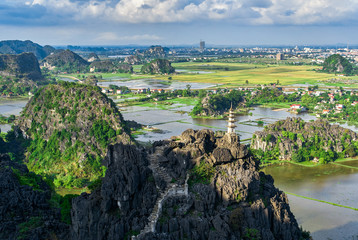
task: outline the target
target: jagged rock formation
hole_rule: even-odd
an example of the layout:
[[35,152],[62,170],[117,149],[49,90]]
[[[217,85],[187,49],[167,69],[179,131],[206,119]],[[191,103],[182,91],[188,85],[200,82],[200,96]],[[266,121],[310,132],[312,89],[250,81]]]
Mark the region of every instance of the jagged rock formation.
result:
[[116,64],[113,62],[109,60],[106,60],[102,61],[96,61],[91,63],[89,67],[91,72],[116,72],[129,73],[133,73],[133,68],[131,65],[125,64]]
[[274,187],[272,178],[258,171],[257,162],[249,155],[246,147],[240,144],[238,136],[226,134],[223,138],[215,138],[214,133],[208,130],[195,131],[190,129],[170,141],[161,143],[166,147],[160,163],[177,183],[182,183],[186,172],[190,169],[191,175],[189,181],[189,197],[171,197],[165,202],[156,227],[156,232],[147,234],[144,239],[238,239],[256,237],[262,239],[300,239],[300,232],[297,223],[289,208],[285,194]]
[[69,226],[61,221],[60,209],[54,208],[50,205],[51,190],[47,184],[42,180],[40,176],[30,173],[25,165],[11,161],[8,155],[0,154],[0,239],[68,239],[69,235]]
[[117,71],[123,73],[133,73],[133,67],[131,65],[127,64],[121,64],[117,65]]
[[121,144],[117,144],[109,148],[107,156],[104,161],[104,164],[108,169],[105,176],[102,181],[102,186],[91,194],[84,193],[73,201],[71,235],[73,239],[86,239],[90,240],[105,239],[129,239],[133,234],[138,233],[144,228],[147,220],[154,206],[158,194],[152,173],[148,167],[149,163],[146,157],[146,152],[135,147]]
[[142,61],[139,56],[135,55],[130,55],[132,56],[125,57],[125,58],[124,62],[132,65],[139,64],[143,63],[142,62]]
[[[295,239],[300,239],[301,232],[287,202],[286,195],[274,187],[272,177],[258,171],[258,164],[248,152],[246,146],[240,144],[238,136],[231,134],[218,139],[211,130],[196,131],[189,129],[180,136],[164,141],[155,142],[152,149],[147,154],[141,150],[119,144],[110,148],[105,163],[108,168],[101,189],[89,195],[85,193],[75,200],[72,212],[72,239],[110,239],[128,239],[133,235],[137,235],[136,239]],[[111,213],[119,213],[115,218]],[[185,182],[189,185],[187,189]]]
[[170,74],[175,72],[175,70],[171,65],[171,64],[168,60],[164,59],[156,59],[154,60],[153,60],[149,63],[146,64],[142,66],[141,71],[142,73],[147,74]]
[[164,48],[160,46],[151,46],[150,48],[146,50],[142,53],[139,52],[138,54],[141,54],[146,57],[158,58],[162,58],[165,57],[167,52],[168,52],[168,48]]
[[28,79],[33,80],[41,80],[43,79],[39,65],[38,61],[33,53],[25,53],[17,55],[11,55],[7,54],[3,55],[0,55],[0,76],[8,76]]
[[118,69],[117,68],[113,63],[112,61],[108,60],[105,60],[101,61],[95,61],[90,64],[89,69],[90,67],[90,72],[114,72]]
[[[121,114],[116,107],[112,100],[102,93],[98,87],[80,84],[63,82],[57,85],[50,85],[37,92],[33,98],[27,104],[18,120],[17,124],[24,134],[33,139],[31,150],[27,156],[28,165],[30,169],[38,173],[55,174],[58,179],[64,182],[68,179],[67,175],[72,175],[72,182],[77,181],[84,182],[80,179],[88,179],[93,180],[102,175],[101,160],[106,154],[107,145],[122,142],[130,145],[132,141]],[[47,142],[45,144],[41,143],[43,141]]]
[[88,60],[86,61],[93,63],[91,62],[97,61],[101,60],[100,59],[96,53],[90,53],[88,56]]
[[42,67],[49,68],[47,69],[52,70],[56,69],[60,71],[68,72],[69,73],[86,71],[88,67],[89,63],[77,54],[69,50],[62,50],[64,51],[57,52],[53,54],[48,56],[42,61],[41,66]]
[[357,134],[351,130],[343,128],[337,125],[331,125],[327,120],[317,120],[313,122],[305,122],[300,118],[288,118],[285,120],[280,120],[273,124],[267,125],[263,131],[258,131],[254,133],[250,147],[257,150],[262,150],[263,152],[274,151],[278,151],[280,160],[288,160],[292,159],[292,156],[303,151],[314,151],[314,158],[320,158],[325,156],[320,156],[320,152],[325,151],[325,152],[342,153],[346,156],[350,156],[351,153],[356,151],[352,147],[352,143],[357,140]]
[[12,40],[7,40],[5,41],[0,41],[0,53],[3,54],[11,54],[32,53],[40,60],[46,57],[52,53],[56,51],[53,47],[47,45],[43,47],[38,44],[31,42],[33,41],[26,40],[28,41]]

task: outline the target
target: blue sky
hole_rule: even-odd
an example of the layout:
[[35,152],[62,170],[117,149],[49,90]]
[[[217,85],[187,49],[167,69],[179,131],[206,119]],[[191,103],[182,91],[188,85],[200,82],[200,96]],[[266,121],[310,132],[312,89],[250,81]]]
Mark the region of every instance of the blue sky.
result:
[[223,45],[278,45],[331,44],[341,43],[358,44],[358,0],[203,0],[2,0],[0,4],[0,40],[8,40],[12,39],[29,40],[42,44],[59,45],[94,45],[157,44],[167,45],[194,44],[203,38],[208,44]]

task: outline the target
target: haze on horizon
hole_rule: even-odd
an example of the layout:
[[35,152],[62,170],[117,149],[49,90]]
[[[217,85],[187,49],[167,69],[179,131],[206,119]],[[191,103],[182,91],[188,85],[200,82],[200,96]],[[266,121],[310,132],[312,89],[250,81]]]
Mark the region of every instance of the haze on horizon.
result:
[[154,44],[169,45],[192,44],[198,43],[200,39],[206,40],[207,44],[226,45],[286,45],[298,45],[313,44],[322,45],[342,43],[347,44],[357,44],[358,31],[358,1],[352,0],[298,0],[294,1],[284,0],[4,0],[0,5],[0,40],[31,40],[43,45],[117,45],[136,44],[141,45]]

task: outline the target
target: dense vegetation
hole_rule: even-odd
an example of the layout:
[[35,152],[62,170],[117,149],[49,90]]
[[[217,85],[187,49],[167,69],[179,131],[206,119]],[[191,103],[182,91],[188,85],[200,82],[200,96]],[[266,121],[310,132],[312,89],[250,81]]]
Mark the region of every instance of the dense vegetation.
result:
[[352,75],[353,73],[353,67],[351,63],[345,58],[338,54],[334,54],[330,56],[324,61],[322,70],[323,72],[334,73],[341,73],[347,75]]
[[42,65],[43,66],[50,69],[54,68],[55,71],[65,72],[69,73],[86,72],[89,70],[88,65],[89,67],[89,63],[77,54],[69,50],[63,50],[48,56],[43,60]]
[[249,107],[258,104],[291,102],[300,100],[300,96],[296,93],[287,95],[280,90],[276,88],[259,88],[255,91],[243,90],[234,90],[230,91],[224,90],[219,90],[219,94],[210,94],[206,97],[201,100],[192,110],[191,114],[195,116],[201,115],[208,116],[213,116],[220,115],[228,111],[231,106],[231,103],[234,109],[242,107]]
[[321,163],[325,163],[336,160],[337,158],[352,157],[358,155],[358,148],[357,135],[353,131],[334,125],[330,125],[327,121],[319,120],[312,122],[305,122],[299,118],[288,118],[285,120],[276,121],[276,123],[265,126],[264,131],[254,133],[251,144],[252,152],[265,162],[273,160],[291,160],[295,162],[299,162],[315,160]]
[[229,110],[231,106],[235,109],[236,108],[244,101],[244,94],[246,94],[242,91],[233,90],[229,92],[224,94],[218,94],[210,95],[202,99],[193,109],[191,113],[193,115],[210,115],[221,114]]
[[130,138],[127,132],[124,122],[120,113],[113,102],[100,92],[99,88],[93,86],[62,82],[58,85],[50,85],[37,92],[27,105],[18,121],[20,127],[32,140],[30,145],[27,149],[28,153],[26,157],[27,164],[30,170],[42,175],[48,175],[55,179],[54,182],[56,186],[75,187],[80,187],[103,176],[105,170],[101,163],[102,159],[106,153],[108,144],[119,142],[129,142]]

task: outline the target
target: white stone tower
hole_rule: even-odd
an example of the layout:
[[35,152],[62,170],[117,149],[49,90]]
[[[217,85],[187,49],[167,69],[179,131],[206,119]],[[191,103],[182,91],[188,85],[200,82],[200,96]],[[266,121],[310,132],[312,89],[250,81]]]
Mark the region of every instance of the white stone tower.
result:
[[229,111],[228,122],[228,126],[227,126],[228,128],[227,133],[232,134],[230,133],[235,133],[235,129],[236,127],[235,122],[236,122],[233,111],[232,107],[232,103],[231,106],[231,107]]

